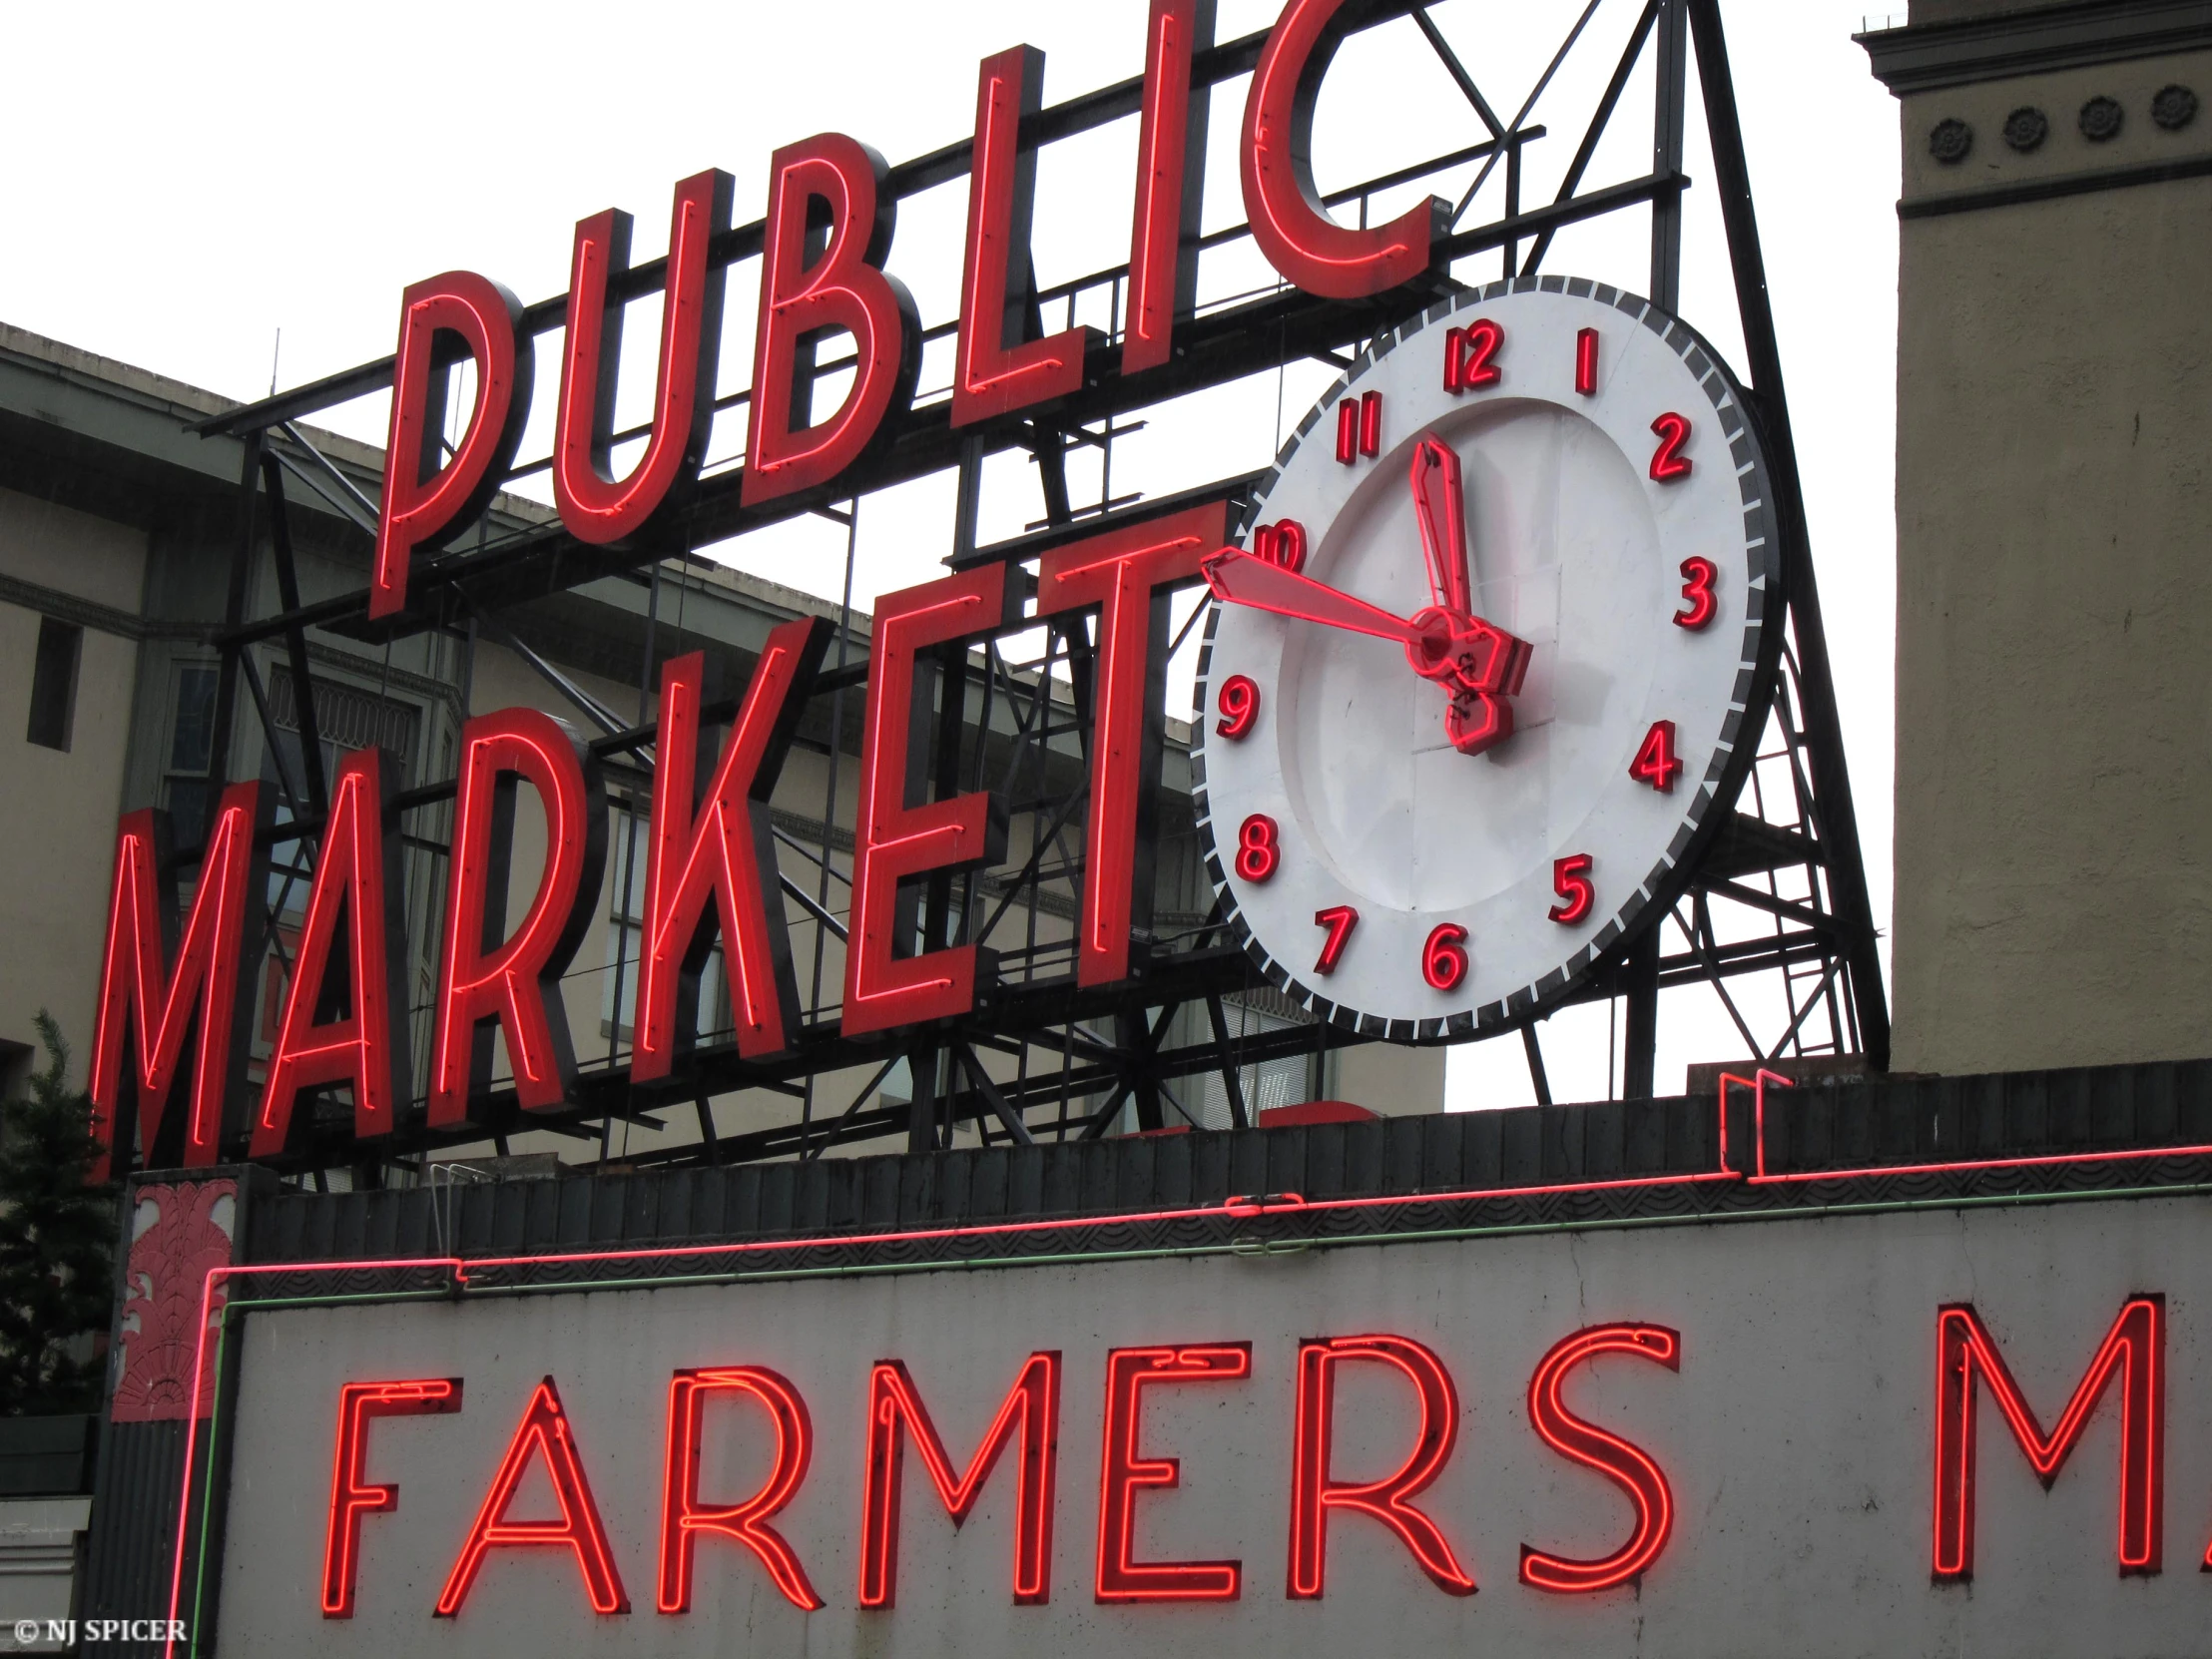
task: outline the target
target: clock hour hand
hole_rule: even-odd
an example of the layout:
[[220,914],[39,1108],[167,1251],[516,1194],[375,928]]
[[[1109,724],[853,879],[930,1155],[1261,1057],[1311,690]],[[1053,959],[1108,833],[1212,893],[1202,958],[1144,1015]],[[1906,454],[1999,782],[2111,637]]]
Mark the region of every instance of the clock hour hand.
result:
[[1461,465],[1454,450],[1431,435],[1415,444],[1409,473],[1413,503],[1434,603],[1450,612],[1472,616],[1473,608]]
[[1316,580],[1243,550],[1226,548],[1202,562],[1200,570],[1216,599],[1397,642],[1413,651],[1437,633]]

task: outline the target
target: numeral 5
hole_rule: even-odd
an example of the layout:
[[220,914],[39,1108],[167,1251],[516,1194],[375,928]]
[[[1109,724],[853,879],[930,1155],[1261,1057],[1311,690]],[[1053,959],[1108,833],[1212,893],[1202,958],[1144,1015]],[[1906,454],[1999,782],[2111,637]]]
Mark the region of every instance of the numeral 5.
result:
[[1557,858],[1554,863],[1554,889],[1564,902],[1549,908],[1548,918],[1563,925],[1579,924],[1590,912],[1595,900],[1594,885],[1588,876],[1594,861],[1591,854],[1580,853]]

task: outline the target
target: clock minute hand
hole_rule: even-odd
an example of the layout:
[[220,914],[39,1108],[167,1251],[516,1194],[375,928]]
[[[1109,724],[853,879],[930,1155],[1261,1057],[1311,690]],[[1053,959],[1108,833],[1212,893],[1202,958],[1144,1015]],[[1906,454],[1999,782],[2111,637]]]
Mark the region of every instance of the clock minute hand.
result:
[[1431,435],[1415,444],[1410,467],[1411,491],[1432,593],[1438,607],[1471,617],[1473,608],[1461,465],[1455,450]]

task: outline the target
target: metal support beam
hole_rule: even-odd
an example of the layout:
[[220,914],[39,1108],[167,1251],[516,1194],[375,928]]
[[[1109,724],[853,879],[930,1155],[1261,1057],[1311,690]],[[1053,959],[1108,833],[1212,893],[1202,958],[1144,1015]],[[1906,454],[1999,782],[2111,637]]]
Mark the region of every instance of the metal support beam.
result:
[[1623,972],[1626,1011],[1621,1099],[1647,1099],[1654,1095],[1661,928],[1656,922],[1636,937],[1628,946]]
[[1851,994],[1865,1052],[1874,1068],[1886,1070],[1890,1064],[1891,1030],[1877,941],[1821,611],[1775,327],[1718,0],[1687,0],[1722,215],[1728,240],[1756,407],[1763,428],[1784,531],[1785,591],[1793,616],[1801,672],[1799,686],[1813,782],[1820,806],[1819,836],[1825,842],[1836,917],[1846,930]]

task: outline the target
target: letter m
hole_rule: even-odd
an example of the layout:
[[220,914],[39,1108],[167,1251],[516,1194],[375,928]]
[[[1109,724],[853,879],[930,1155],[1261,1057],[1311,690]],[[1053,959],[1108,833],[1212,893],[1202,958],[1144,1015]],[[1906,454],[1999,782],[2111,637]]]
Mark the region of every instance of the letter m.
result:
[[965,1471],[957,1474],[904,1364],[896,1361],[877,1362],[870,1377],[859,1590],[862,1607],[887,1608],[894,1605],[904,1444],[910,1436],[955,1527],[965,1522],[1002,1450],[1019,1432],[1021,1461],[1017,1472],[1013,1599],[1018,1605],[1048,1602],[1059,1397],[1060,1352],[1047,1350],[1029,1356]]
[[[251,999],[238,997],[259,806],[259,784],[245,782],[226,789],[201,860],[193,903],[180,938],[166,814],[146,810],[126,814],[119,828],[88,1088],[93,1105],[92,1127],[102,1149],[90,1177],[97,1183],[128,1172],[136,1142],[146,1165],[206,1166],[218,1162],[223,1112],[235,1067],[244,1060]],[[169,1099],[195,1022],[197,1038],[183,1129],[162,1133]]]
[[2118,1562],[2121,1575],[2158,1573],[2161,1565],[2164,1361],[2163,1296],[2134,1296],[2124,1304],[2051,1432],[2046,1436],[1980,1317],[1971,1305],[1949,1305],[1938,1310],[1934,1575],[1936,1581],[1966,1580],[1972,1574],[1975,1519],[1976,1422],[1979,1385],[1986,1384],[2014,1438],[2046,1490],[2052,1485],[2114,1377],[2120,1381],[2121,1438],[2119,1479]]

